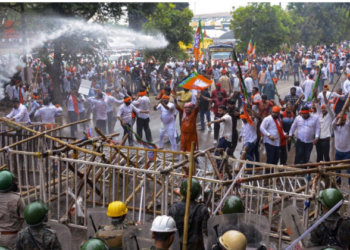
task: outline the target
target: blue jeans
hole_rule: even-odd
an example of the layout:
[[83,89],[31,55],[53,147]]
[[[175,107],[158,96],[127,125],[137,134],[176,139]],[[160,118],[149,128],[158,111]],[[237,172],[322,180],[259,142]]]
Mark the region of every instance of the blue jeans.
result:
[[210,115],[210,111],[208,110],[202,111],[204,110],[200,110],[200,116],[201,128],[203,129],[205,128],[204,117],[205,115],[208,123],[209,122],[211,121]]
[[298,139],[296,143],[296,150],[294,164],[302,164],[309,163],[310,157],[313,147],[313,143],[305,143],[301,141]]
[[[341,152],[337,150],[336,151],[335,158],[336,162],[338,160],[345,160],[350,159],[350,152]],[[340,184],[341,182],[341,178],[339,177],[337,177],[337,183]],[[347,169],[347,173],[350,174],[350,169]],[[338,173],[342,172],[340,170],[336,170],[337,174]],[[350,185],[350,180],[349,178],[348,184]]]
[[289,80],[289,71],[284,71],[283,78],[283,80]]
[[300,64],[296,63],[294,65],[293,63],[294,73],[294,81],[296,81],[296,77],[297,75],[298,81],[300,80],[299,75],[299,65]]
[[[246,152],[245,159],[250,161],[254,161],[253,155],[254,153],[255,142],[248,142],[244,143],[242,150],[246,147],[247,147]],[[247,164],[247,167],[245,168],[252,168],[252,164]]]

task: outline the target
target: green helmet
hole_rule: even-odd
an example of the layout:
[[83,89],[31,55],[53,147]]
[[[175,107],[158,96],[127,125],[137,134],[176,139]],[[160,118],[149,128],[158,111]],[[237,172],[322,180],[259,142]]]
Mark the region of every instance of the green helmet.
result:
[[233,195],[233,196],[228,197],[225,202],[224,206],[222,210],[223,214],[243,213],[244,213],[244,208],[242,200],[237,196]]
[[14,183],[14,176],[10,171],[4,170],[5,171],[0,171],[0,192],[7,192],[13,187]]
[[101,239],[95,238],[93,238],[88,240],[81,246],[80,250],[108,250],[109,248],[109,246],[107,242]]
[[[192,178],[191,189],[191,195],[190,200],[194,200],[199,197],[201,191],[201,187],[198,181],[197,180]],[[180,190],[180,192],[185,198],[187,194],[187,185],[188,179],[185,179],[182,183]]]
[[24,217],[27,225],[32,226],[36,226],[41,224],[46,221],[47,217],[48,208],[45,206],[40,202],[33,202],[25,207],[24,213]]
[[10,249],[6,247],[0,246],[0,250],[10,250]]
[[327,188],[329,189],[322,190],[319,195],[318,200],[325,208],[330,209],[336,205],[337,203],[343,199],[343,195],[342,194],[338,189],[332,188]]

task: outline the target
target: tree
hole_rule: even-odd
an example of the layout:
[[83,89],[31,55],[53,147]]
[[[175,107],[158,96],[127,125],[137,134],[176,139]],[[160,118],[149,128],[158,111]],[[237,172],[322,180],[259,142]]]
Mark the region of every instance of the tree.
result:
[[95,30],[88,31],[77,29],[73,30],[69,29],[64,33],[62,27],[70,21],[78,20],[86,23],[89,21],[104,23],[112,19],[119,19],[123,13],[123,7],[127,4],[121,3],[99,3],[25,3],[26,16],[32,16],[32,24],[36,29],[44,31],[51,31],[62,32],[53,39],[54,55],[53,64],[48,59],[49,50],[43,49],[40,54],[42,61],[47,65],[46,70],[50,75],[53,82],[54,92],[53,103],[61,103],[63,99],[63,95],[61,91],[60,76],[62,60],[76,64],[79,59],[79,55],[92,58],[97,56],[97,52],[99,48],[107,47],[107,39],[103,31],[97,35]]
[[153,55],[162,62],[164,62],[170,57],[176,57],[182,59],[186,57],[186,55],[180,48],[178,44],[181,41],[187,44],[192,42],[194,33],[192,29],[189,25],[194,13],[187,8],[182,9],[181,11],[176,9],[176,5],[169,3],[158,3],[155,11],[153,15],[147,16],[148,22],[143,24],[143,30],[147,32],[150,35],[154,35],[160,32],[163,34],[169,43],[167,47],[163,49],[151,50],[146,50],[146,57]]
[[289,37],[293,30],[294,23],[286,11],[285,11],[279,6],[271,6],[270,3],[253,3],[245,7],[241,7],[233,11],[231,23],[231,29],[233,29],[235,36],[240,41],[236,43],[239,51],[246,51],[249,40],[252,39],[255,44],[256,41],[257,47],[257,53],[273,53],[280,50],[280,46],[284,43],[289,43]]
[[349,23],[346,3],[290,3],[287,7],[289,11],[288,11],[291,17],[296,24],[297,28],[299,31],[298,41],[307,46],[313,45],[338,43],[342,40],[349,38],[347,27]]

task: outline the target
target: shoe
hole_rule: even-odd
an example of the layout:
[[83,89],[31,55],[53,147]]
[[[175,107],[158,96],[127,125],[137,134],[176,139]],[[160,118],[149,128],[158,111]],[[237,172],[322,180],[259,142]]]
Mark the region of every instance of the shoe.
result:
[[210,127],[208,127],[208,131],[211,132],[212,130],[212,128]]
[[217,144],[217,140],[215,140],[214,139],[213,144]]
[[203,132],[205,129],[206,128],[203,128],[199,129],[199,131]]

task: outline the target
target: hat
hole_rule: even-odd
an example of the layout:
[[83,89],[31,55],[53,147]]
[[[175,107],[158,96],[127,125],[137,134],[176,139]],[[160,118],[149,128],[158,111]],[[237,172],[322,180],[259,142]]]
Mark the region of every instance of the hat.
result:
[[327,84],[325,84],[323,88],[326,90],[329,90],[329,85]]
[[326,109],[326,105],[324,103],[321,107],[322,109]]
[[215,86],[220,86],[221,88],[221,83],[216,83]]
[[349,78],[350,76],[350,74],[347,74],[347,78]]
[[276,112],[276,113],[280,112],[280,109],[282,109],[278,106],[273,106],[272,108],[272,112]]
[[240,117],[242,119],[248,119],[247,115],[243,114],[241,114]]

